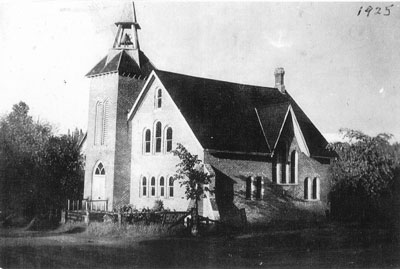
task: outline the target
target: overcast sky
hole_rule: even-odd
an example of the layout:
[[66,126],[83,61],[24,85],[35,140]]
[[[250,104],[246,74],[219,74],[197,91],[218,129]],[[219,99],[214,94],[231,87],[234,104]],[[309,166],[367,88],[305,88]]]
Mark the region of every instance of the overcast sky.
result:
[[[357,129],[372,135],[382,132],[392,133],[399,142],[400,134],[400,3],[395,3],[387,17],[385,7],[393,3],[281,3],[259,2],[136,2],[136,14],[142,29],[139,33],[140,46],[157,68],[170,71],[216,79],[272,87],[274,83],[273,70],[279,66],[284,67],[286,88],[322,133],[329,139],[342,127]],[[4,114],[10,111],[13,104],[23,100],[30,106],[33,115],[54,124],[61,133],[76,127],[86,129],[87,121],[89,80],[83,76],[107,53],[112,44],[116,30],[114,22],[118,20],[125,3],[116,1],[33,1],[20,3],[0,2],[0,113]],[[357,16],[361,6],[365,8],[370,5],[375,9],[369,16],[363,11]],[[377,8],[381,8],[381,14],[375,15]]]

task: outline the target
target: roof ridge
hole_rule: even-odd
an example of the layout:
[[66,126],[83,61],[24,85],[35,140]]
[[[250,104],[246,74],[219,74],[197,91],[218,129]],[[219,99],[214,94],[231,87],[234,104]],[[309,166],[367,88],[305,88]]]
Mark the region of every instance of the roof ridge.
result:
[[203,77],[185,74],[168,71],[159,69],[154,70],[157,72],[173,74],[177,75],[184,76],[197,79],[201,79],[211,81],[226,83],[239,86],[247,86],[259,88],[274,90],[278,90],[277,88],[262,86],[254,85],[250,84],[246,84],[234,82],[223,80],[216,79]]

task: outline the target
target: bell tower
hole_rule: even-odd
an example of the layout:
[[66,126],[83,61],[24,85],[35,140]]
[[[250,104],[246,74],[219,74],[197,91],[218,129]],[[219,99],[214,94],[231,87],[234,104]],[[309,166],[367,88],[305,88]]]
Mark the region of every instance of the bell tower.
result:
[[141,29],[139,24],[137,23],[136,14],[134,3],[132,3],[132,7],[124,9],[123,15],[119,21],[114,24],[117,26],[117,31],[113,45],[108,56],[107,61],[111,60],[112,57],[121,50],[125,50],[127,54],[133,58],[136,63],[140,64],[139,57],[139,49],[140,51],[138,36],[138,29]]
[[[84,198],[99,206],[111,211],[121,205],[129,203],[131,155],[131,137],[127,120],[127,112],[131,109],[149,74],[155,68],[146,56],[140,49],[137,30],[141,28],[137,22],[134,2],[129,7],[125,7],[121,17],[115,24],[117,29],[114,41],[107,55],[94,66],[86,75],[91,81],[89,95],[89,105],[85,171]],[[101,174],[97,173],[99,167],[101,167]]]

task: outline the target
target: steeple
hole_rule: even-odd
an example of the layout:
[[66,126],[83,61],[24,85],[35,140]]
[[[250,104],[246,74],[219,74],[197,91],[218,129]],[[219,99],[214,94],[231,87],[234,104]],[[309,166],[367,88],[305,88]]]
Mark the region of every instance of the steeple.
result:
[[108,55],[107,59],[107,63],[118,53],[122,50],[126,50],[124,51],[133,58],[140,68],[139,53],[140,48],[139,45],[137,29],[141,29],[139,24],[137,23],[135,6],[133,1],[129,6],[125,6],[120,20],[115,23],[117,27],[117,31],[113,45],[111,50]]

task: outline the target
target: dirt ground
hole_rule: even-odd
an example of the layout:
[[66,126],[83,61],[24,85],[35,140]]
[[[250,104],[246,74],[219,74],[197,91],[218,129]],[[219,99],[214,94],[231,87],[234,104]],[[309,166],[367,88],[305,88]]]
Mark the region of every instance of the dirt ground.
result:
[[192,238],[188,236],[162,237],[111,238],[101,238],[88,235],[82,227],[69,231],[53,231],[39,232],[25,231],[21,229],[0,229],[0,268],[152,268],[156,267],[171,268],[279,268],[285,267],[296,268],[400,268],[400,247],[398,241],[393,238],[393,233],[384,229],[361,229],[330,224],[323,227],[305,228],[297,230],[265,229],[257,232]]

